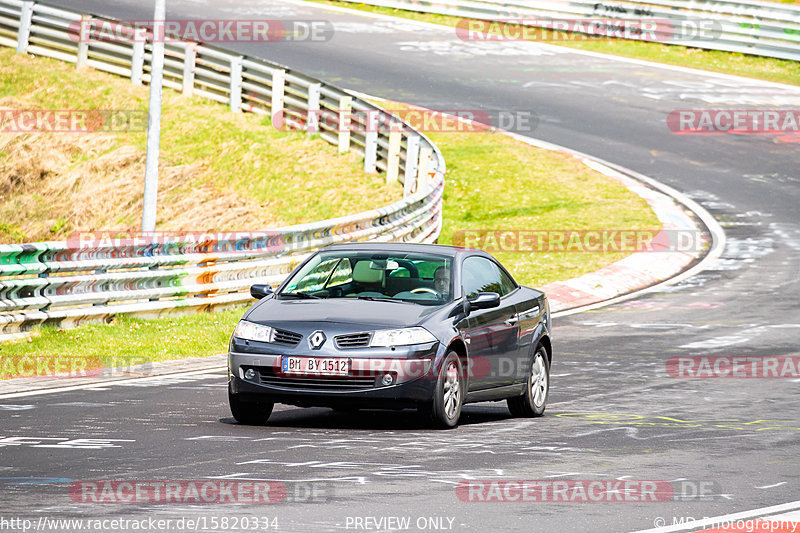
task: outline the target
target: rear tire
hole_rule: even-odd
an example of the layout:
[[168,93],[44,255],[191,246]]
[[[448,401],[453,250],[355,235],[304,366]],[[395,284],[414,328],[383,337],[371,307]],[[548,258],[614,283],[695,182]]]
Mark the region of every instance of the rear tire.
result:
[[432,403],[422,408],[421,412],[427,414],[436,426],[443,428],[452,428],[456,426],[460,417],[464,394],[464,382],[461,361],[456,352],[450,351],[446,355],[440,369]]
[[250,402],[242,401],[239,395],[232,394],[229,386],[228,395],[230,410],[234,418],[238,423],[246,425],[264,425],[269,418],[274,407],[274,402]]
[[538,417],[544,414],[549,393],[549,363],[546,350],[543,346],[539,346],[533,356],[527,380],[526,389],[523,395],[507,399],[509,411],[515,417]]

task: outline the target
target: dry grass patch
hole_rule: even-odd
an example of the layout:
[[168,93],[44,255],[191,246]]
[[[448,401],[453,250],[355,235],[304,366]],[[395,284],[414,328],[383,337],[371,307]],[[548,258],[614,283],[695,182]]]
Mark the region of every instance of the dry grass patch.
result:
[[[199,98],[188,98],[165,88],[162,121],[157,230],[255,230],[325,219],[383,206],[402,198],[400,185],[386,185],[384,175],[363,173],[362,159],[353,153],[341,157],[335,148],[317,137],[274,130],[265,116],[230,113],[225,106]],[[25,242],[63,239],[73,231],[105,230],[136,231],[140,227],[146,140],[145,131],[110,133],[46,133],[26,134],[0,133],[0,242]],[[92,70],[76,71],[72,65],[44,58],[31,58],[0,49],[0,109],[147,110],[148,88],[132,86],[127,80]]]

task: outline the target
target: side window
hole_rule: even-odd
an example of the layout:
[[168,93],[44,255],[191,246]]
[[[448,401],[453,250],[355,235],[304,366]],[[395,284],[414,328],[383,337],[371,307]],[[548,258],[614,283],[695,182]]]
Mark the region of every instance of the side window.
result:
[[390,278],[410,278],[410,271],[404,267],[400,267],[388,273]]
[[498,269],[500,273],[501,278],[502,290],[501,297],[511,292],[517,288],[516,284],[504,270]]
[[469,257],[463,262],[462,273],[462,285],[463,291],[468,299],[474,298],[480,292],[493,292],[504,295],[501,277],[501,272],[493,262],[483,257]]

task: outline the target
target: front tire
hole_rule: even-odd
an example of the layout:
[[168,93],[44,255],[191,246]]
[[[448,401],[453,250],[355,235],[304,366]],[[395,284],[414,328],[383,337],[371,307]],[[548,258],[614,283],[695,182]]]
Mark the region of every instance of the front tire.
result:
[[464,385],[462,365],[457,353],[450,351],[446,355],[439,372],[433,400],[429,408],[425,409],[434,423],[438,426],[444,428],[452,428],[456,426],[460,417],[464,396]]
[[234,418],[238,423],[246,425],[264,425],[269,418],[274,407],[274,402],[258,402],[260,403],[242,401],[239,395],[232,394],[229,386],[228,395],[230,410]]
[[543,346],[539,346],[533,356],[527,380],[526,389],[523,395],[507,399],[508,409],[514,417],[538,417],[544,414],[549,393],[549,363],[546,350]]

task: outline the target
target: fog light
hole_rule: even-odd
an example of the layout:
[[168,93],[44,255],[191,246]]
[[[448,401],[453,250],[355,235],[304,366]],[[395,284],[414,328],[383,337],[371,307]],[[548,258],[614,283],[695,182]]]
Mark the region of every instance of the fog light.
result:
[[246,379],[251,380],[255,378],[256,374],[255,370],[253,368],[249,368],[245,371],[245,375],[244,373]]
[[381,383],[385,386],[391,385],[393,381],[393,377],[391,374],[387,373],[382,378]]

